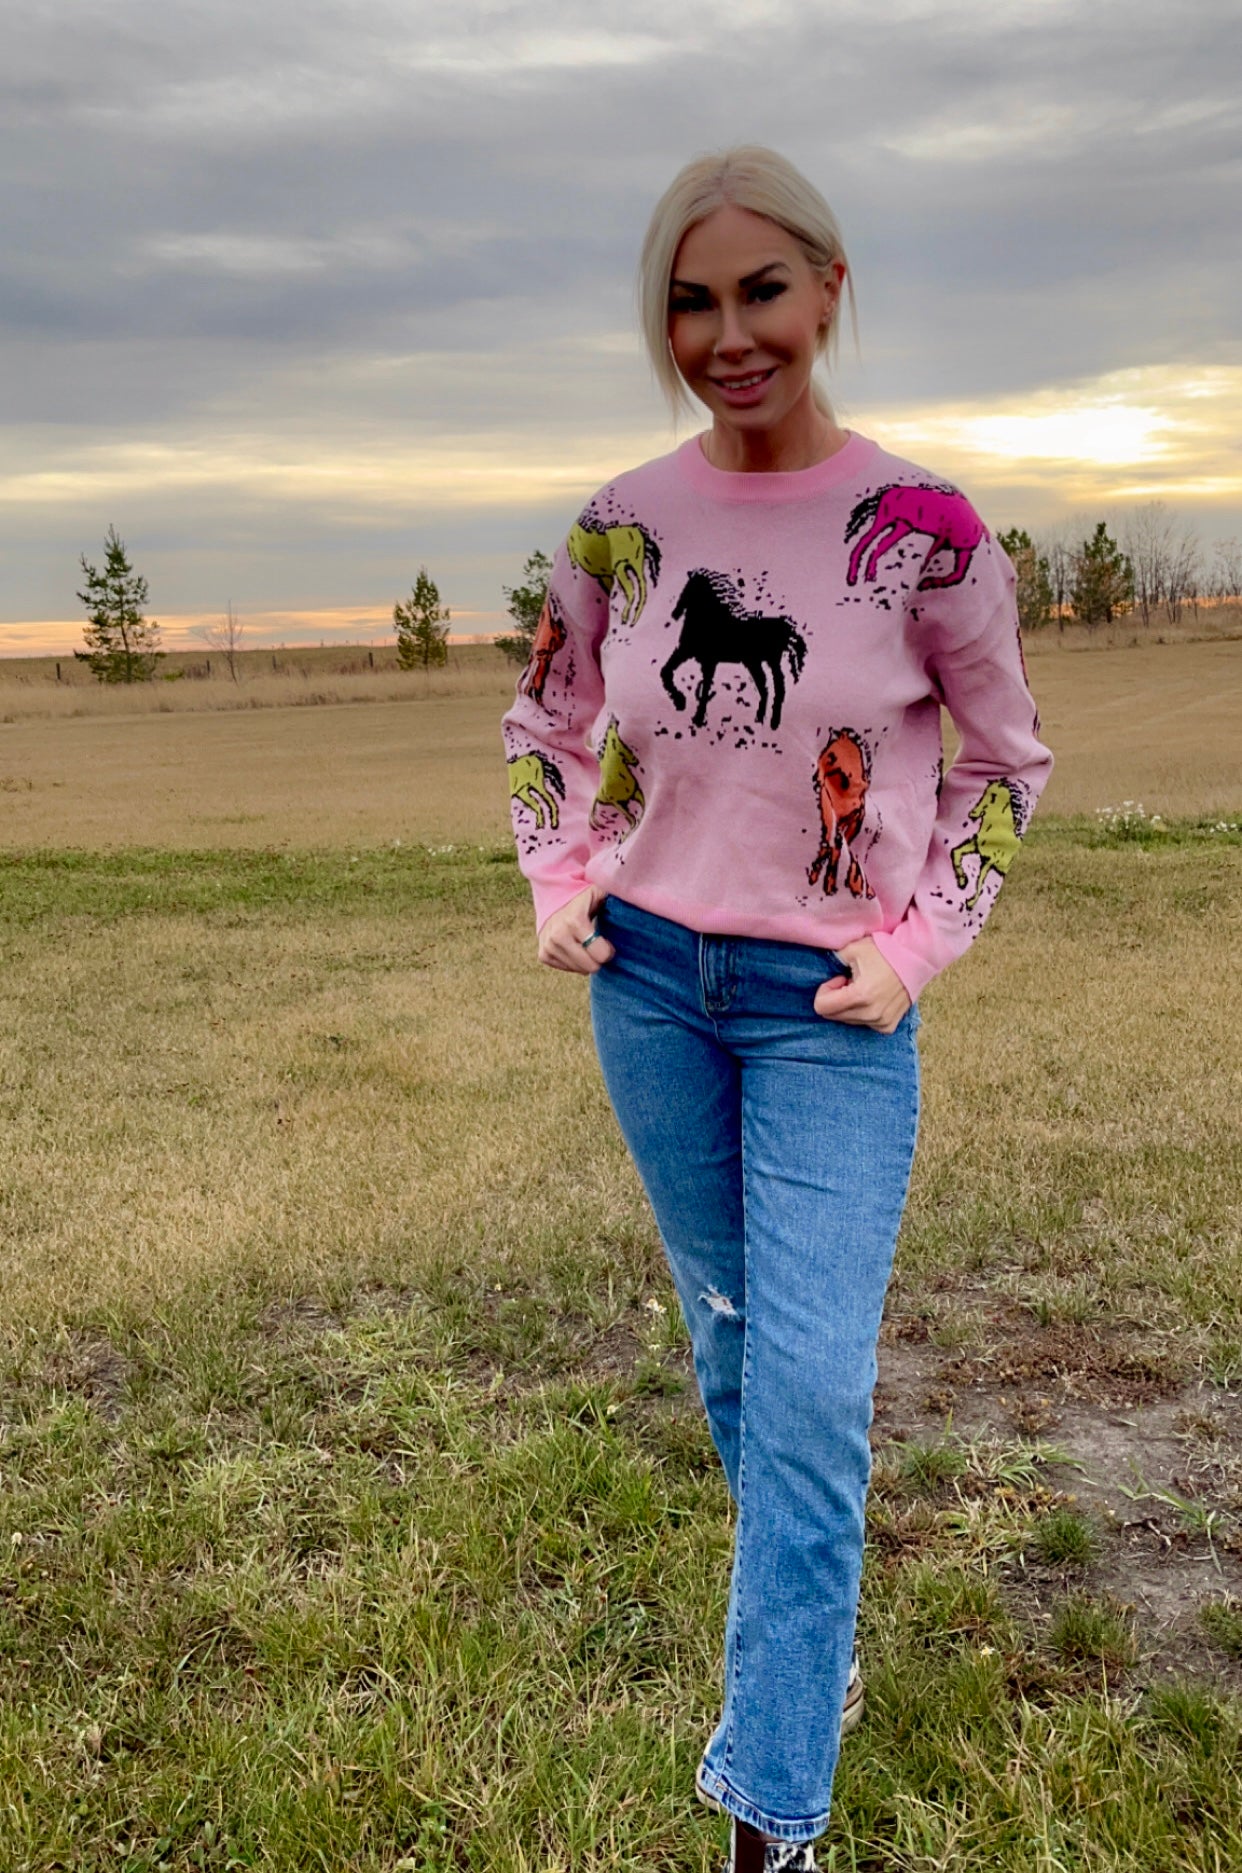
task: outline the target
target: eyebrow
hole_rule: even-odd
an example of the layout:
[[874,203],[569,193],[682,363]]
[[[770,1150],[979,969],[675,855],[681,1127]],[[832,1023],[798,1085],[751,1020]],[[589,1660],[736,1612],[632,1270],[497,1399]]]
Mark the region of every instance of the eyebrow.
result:
[[[740,279],[739,284],[745,288],[758,283],[768,274],[776,270],[789,271],[787,263],[777,260],[765,265]],[[670,280],[670,289],[676,289],[687,292],[701,292],[707,289],[700,283],[674,278]]]

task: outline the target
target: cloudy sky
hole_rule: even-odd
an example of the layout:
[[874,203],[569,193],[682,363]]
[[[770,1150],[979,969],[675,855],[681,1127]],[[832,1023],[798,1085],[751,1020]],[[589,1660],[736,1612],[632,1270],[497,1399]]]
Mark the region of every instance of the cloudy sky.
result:
[[993,525],[1043,527],[1160,498],[1210,539],[1242,534],[1242,248],[1237,237],[1242,175],[1235,0],[843,0],[432,0],[14,0],[0,81],[0,581],[0,653],[72,646],[81,626],[79,553],[99,563],[110,523],[124,538],[172,647],[231,602],[259,640],[378,637],[425,562],[462,631],[491,628],[530,548],[552,546],[598,482],[676,441],[634,339],[633,264],[653,199],[688,156],[737,141],[764,141],[791,155],[821,187],[842,219],[857,289],[862,353],[843,347],[834,393],[844,422],[962,482]]

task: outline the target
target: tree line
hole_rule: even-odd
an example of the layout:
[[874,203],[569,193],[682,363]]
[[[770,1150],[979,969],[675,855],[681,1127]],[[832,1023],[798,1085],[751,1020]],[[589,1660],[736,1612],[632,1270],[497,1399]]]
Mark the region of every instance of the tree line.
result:
[[1130,510],[1114,536],[1103,520],[1084,536],[1081,524],[1067,523],[1033,539],[1026,530],[1015,528],[996,536],[1015,566],[1019,615],[1023,630],[1034,631],[1052,622],[1072,620],[1093,628],[1126,614],[1135,614],[1146,627],[1158,616],[1175,625],[1186,610],[1195,611],[1201,601],[1232,601],[1242,597],[1242,543],[1235,538],[1217,542],[1209,553],[1193,528],[1178,520],[1161,501]]
[[[1020,626],[1028,632],[1071,619],[1093,628],[1133,611],[1146,627],[1161,614],[1172,624],[1201,601],[1242,599],[1242,542],[1234,538],[1218,542],[1209,554],[1193,529],[1178,520],[1161,501],[1131,511],[1114,537],[1102,520],[1087,534],[1072,522],[1037,537],[1018,527],[998,534],[998,541],[1015,565]],[[159,624],[145,615],[149,584],[134,568],[114,526],[108,529],[102,570],[80,557],[86,583],[77,596],[87,609],[83,649],[74,653],[100,681],[117,684],[152,680],[162,655]],[[447,662],[450,613],[425,565],[420,567],[409,598],[393,606],[399,668],[440,668]],[[544,604],[553,562],[538,548],[525,560],[519,585],[502,588],[512,629],[494,641],[516,663],[528,661]],[[202,628],[201,636],[222,657],[233,681],[240,681],[239,660],[245,631],[230,602],[222,621]]]
[[[109,527],[102,570],[80,555],[86,585],[76,594],[88,611],[83,633],[85,648],[73,651],[76,659],[86,663],[99,681],[112,684],[151,681],[163,656],[158,622],[144,615],[149,593],[148,581],[136,571],[114,526]],[[438,588],[424,565],[419,571],[409,598],[393,605],[398,665],[404,669],[442,667],[447,661],[447,641],[451,612],[442,604]],[[224,619],[200,630],[206,644],[221,655],[233,681],[240,682],[239,664],[245,628],[229,601]]]

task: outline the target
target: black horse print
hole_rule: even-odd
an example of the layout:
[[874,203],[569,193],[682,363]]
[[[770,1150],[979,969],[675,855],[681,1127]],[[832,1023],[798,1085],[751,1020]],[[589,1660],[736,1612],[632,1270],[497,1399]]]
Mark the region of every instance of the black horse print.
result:
[[783,660],[788,659],[791,681],[801,676],[807,643],[789,618],[746,613],[729,578],[718,572],[700,568],[691,572],[673,610],[673,619],[685,619],[677,646],[661,670],[662,683],[678,711],[686,707],[686,698],[673,682],[674,673],[686,662],[695,661],[701,667],[692,726],[703,727],[718,666],[723,663],[740,664],[746,669],[759,695],[755,721],[763,724],[768,704],[768,678],[771,686],[770,729],[779,728],[785,693]]

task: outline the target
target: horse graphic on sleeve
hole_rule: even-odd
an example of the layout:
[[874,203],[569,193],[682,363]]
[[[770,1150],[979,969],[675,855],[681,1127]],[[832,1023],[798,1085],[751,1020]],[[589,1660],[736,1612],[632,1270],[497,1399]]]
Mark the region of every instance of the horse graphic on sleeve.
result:
[[615,583],[624,597],[621,624],[628,626],[636,622],[646,603],[649,582],[659,579],[660,553],[655,540],[638,524],[617,525],[600,528],[590,527],[581,520],[570,529],[566,542],[566,550],[571,563],[597,581],[609,595]]
[[531,645],[529,660],[518,682],[518,691],[526,695],[542,707],[545,688],[554,658],[565,645],[567,634],[565,621],[558,602],[550,591],[545,599]]
[[912,532],[932,536],[925,564],[943,550],[951,553],[953,561],[951,572],[919,578],[918,591],[963,583],[974,551],[988,531],[966,497],[954,489],[926,484],[913,485],[893,484],[858,503],[850,514],[845,535],[847,541],[859,534],[848,563],[847,584],[856,585],[865,555],[869,552],[863,577],[865,582],[876,581],[880,560]]
[[1015,783],[1001,777],[988,783],[982,795],[968,811],[968,819],[976,824],[976,831],[953,848],[950,855],[958,885],[965,890],[970,881],[964,860],[973,855],[979,862],[973,895],[966,900],[964,908],[970,910],[977,904],[989,875],[994,871],[1003,879],[1018,851],[1026,816],[1025,804]]
[[556,829],[559,823],[557,799],[564,800],[566,791],[563,777],[558,766],[546,756],[531,752],[507,761],[511,799],[533,814],[537,830]]
[[843,853],[848,857],[844,879],[845,887],[854,897],[871,898],[875,895],[864,874],[854,848],[863,830],[870,776],[870,758],[864,742],[852,729],[831,730],[816,763],[813,785],[820,813],[821,831],[820,847],[806,875],[813,886],[821,876],[824,894],[834,893],[840,885],[839,872]]

